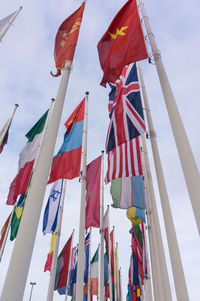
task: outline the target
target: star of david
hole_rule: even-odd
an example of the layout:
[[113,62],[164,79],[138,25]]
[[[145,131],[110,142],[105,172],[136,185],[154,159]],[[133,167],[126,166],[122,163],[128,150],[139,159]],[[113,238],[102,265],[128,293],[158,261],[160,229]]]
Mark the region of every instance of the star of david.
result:
[[56,200],[61,193],[59,190],[53,190],[50,196],[53,200],[53,201],[57,201]]

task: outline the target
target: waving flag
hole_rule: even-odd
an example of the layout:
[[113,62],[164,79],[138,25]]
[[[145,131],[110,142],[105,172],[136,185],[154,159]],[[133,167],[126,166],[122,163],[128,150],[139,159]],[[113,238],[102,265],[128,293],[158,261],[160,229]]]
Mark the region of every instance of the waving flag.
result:
[[48,253],[46,262],[44,268],[44,272],[48,271],[46,270],[51,271],[51,267],[52,263],[54,250],[56,237],[57,234],[55,230],[52,234],[51,240],[49,253]]
[[105,148],[107,153],[125,142],[133,139],[146,131],[143,112],[138,79],[137,73],[136,64],[131,64],[123,68],[122,73],[119,80],[115,84],[111,84],[111,91],[109,95],[109,101],[110,123],[108,129],[107,135],[106,144]]
[[99,247],[98,247],[91,261],[91,265],[90,286],[90,295],[98,295],[98,286],[99,270]]
[[53,159],[50,176],[48,183],[51,183],[59,179],[72,179],[79,176],[80,172],[81,160],[82,142],[83,130],[84,121],[85,102],[85,97],[70,116],[66,122],[65,125],[67,129],[65,134],[63,143],[57,155]]
[[61,180],[57,180],[53,185],[49,196],[47,204],[45,209],[43,221],[43,233],[45,234],[54,232],[56,229],[60,204],[62,194],[63,186],[63,179],[59,179]]
[[7,219],[2,228],[0,234],[0,252],[3,244],[4,244],[4,240],[8,226],[10,221],[11,215],[12,214],[10,214]]
[[26,195],[26,193],[22,193],[19,198],[15,208],[14,211],[11,221],[11,226],[10,239],[11,241],[15,239],[17,235],[19,227],[21,220],[22,215],[23,213],[25,201]]
[[125,4],[120,10],[114,18],[108,29],[99,42],[97,46],[98,50],[101,67],[104,73],[101,85],[106,86],[106,82],[110,82],[114,83],[120,75],[123,67],[128,64],[134,62],[144,59],[148,57],[141,25],[137,7],[137,3],[136,0],[128,0]]
[[72,252],[70,268],[69,274],[68,287],[68,295],[73,297],[74,293],[74,285],[76,282],[77,267],[78,251],[78,247],[74,247],[73,249],[72,247]]
[[82,20],[82,16],[84,11],[85,6],[85,2],[83,2],[81,6],[71,15],[61,24],[58,30],[55,41],[55,48],[54,50],[57,73],[58,74],[54,75],[51,73],[53,76],[59,76],[61,73],[61,69],[65,68],[64,67],[66,62],[68,61],[72,62],[73,60],[77,42],[78,40],[79,32]]

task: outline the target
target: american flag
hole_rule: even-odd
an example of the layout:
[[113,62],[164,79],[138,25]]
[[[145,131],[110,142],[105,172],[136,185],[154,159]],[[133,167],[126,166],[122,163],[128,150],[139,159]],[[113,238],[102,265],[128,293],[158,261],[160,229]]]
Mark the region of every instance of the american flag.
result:
[[118,146],[113,150],[108,153],[108,168],[107,173],[105,178],[105,182],[107,183],[114,179],[118,178],[135,176],[140,175],[142,175],[142,171],[141,154],[140,150],[139,137],[122,144]]
[[119,80],[117,80],[114,84],[110,84],[111,90],[109,97],[109,102],[108,107],[110,119],[110,123],[108,129],[105,148],[107,153],[114,149],[118,146],[128,141],[133,139],[146,131],[144,119],[138,79],[136,67],[135,63],[123,67],[122,73]]

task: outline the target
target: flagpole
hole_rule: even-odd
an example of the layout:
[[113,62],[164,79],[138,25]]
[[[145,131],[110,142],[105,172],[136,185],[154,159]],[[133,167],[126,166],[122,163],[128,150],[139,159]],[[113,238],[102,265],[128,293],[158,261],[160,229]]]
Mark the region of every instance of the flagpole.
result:
[[199,195],[200,175],[188,140],[181,117],[176,104],[172,89],[169,82],[162,60],[160,52],[158,49],[155,39],[150,26],[149,20],[146,14],[142,0],[140,0],[140,4],[143,17],[154,58],[158,75],[160,82],[166,106],[171,124],[173,133],[175,140],[181,163],[187,187],[190,198],[193,211],[199,232],[200,234],[200,206]]
[[70,253],[69,262],[68,271],[66,283],[66,288],[65,301],[67,301],[68,297],[68,283],[69,277],[70,265],[72,253],[73,246],[73,242],[75,229],[73,229],[72,236],[71,246]]
[[91,244],[92,232],[92,228],[90,228],[90,237],[89,252],[89,256],[88,271],[88,301],[90,301],[90,285],[91,271],[91,263],[90,265],[91,257]]
[[0,134],[1,135],[0,138],[0,145],[2,144],[7,131],[8,131],[10,125],[12,121],[16,111],[19,106],[18,104],[15,104],[15,106],[12,114],[8,121],[6,123]]
[[60,240],[61,232],[62,219],[64,207],[65,194],[66,190],[66,179],[62,179],[63,183],[62,197],[60,206],[59,211],[58,220],[56,230],[56,236],[52,262],[50,276],[48,289],[47,298],[46,300],[48,301],[52,301],[53,300],[54,290],[55,281],[57,262],[58,252]]
[[[32,177],[30,189],[29,189],[23,214],[15,244],[9,266],[1,297],[1,301],[7,300],[12,301],[21,301],[23,297],[26,281],[30,264],[40,216],[42,206],[51,163],[60,121],[67,88],[71,67],[71,63],[67,62],[64,69],[57,95],[49,126],[46,131],[46,132],[36,167]],[[21,261],[23,258],[23,265]]]
[[172,268],[176,291],[177,299],[182,301],[189,300],[182,264],[176,235],[175,228],[171,211],[167,190],[165,181],[159,152],[152,119],[147,96],[144,84],[143,76],[140,67],[139,69],[140,77],[143,93],[143,97],[146,110],[146,114],[147,118],[150,135],[150,138],[152,149],[157,178],[162,209],[166,232]]
[[[115,254],[114,255],[113,253],[114,263],[113,269],[114,275],[113,274],[114,278],[113,276],[114,279],[114,300],[116,300],[116,282],[115,267]],[[114,254],[115,252],[115,246],[114,248],[115,244],[115,226],[113,226],[113,248]]]
[[85,231],[85,206],[86,184],[86,173],[87,151],[87,139],[88,117],[88,98],[89,92],[85,92],[85,114],[84,119],[83,140],[83,150],[82,157],[83,155],[82,168],[82,176],[81,195],[80,212],[79,233],[78,253],[77,272],[76,297],[76,301],[84,300],[83,299],[83,291],[84,265],[84,261]]
[[4,36],[14,21],[18,15],[21,10],[22,10],[22,5],[16,12],[13,16],[9,22],[8,20],[8,23],[5,27],[0,34],[0,42]]
[[104,207],[104,151],[102,151],[101,162],[101,182],[100,189],[101,193],[100,198],[100,283],[99,287],[100,287],[99,299],[100,301],[104,301],[104,295],[105,297],[104,288],[104,232],[103,225]]

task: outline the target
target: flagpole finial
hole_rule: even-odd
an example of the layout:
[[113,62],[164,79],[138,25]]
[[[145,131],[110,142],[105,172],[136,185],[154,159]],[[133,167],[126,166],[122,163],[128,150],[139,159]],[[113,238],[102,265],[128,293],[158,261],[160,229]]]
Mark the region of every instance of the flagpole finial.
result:
[[23,7],[21,6],[19,7],[20,11]]
[[87,95],[89,95],[89,92],[87,91],[84,93]]
[[103,155],[104,151],[104,150],[102,150],[101,152]]
[[18,106],[19,108],[19,104],[15,104],[16,109]]
[[55,100],[55,98],[51,98],[51,102],[54,102]]

